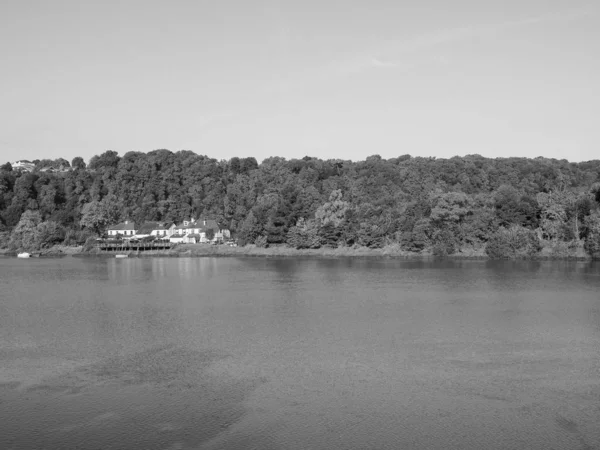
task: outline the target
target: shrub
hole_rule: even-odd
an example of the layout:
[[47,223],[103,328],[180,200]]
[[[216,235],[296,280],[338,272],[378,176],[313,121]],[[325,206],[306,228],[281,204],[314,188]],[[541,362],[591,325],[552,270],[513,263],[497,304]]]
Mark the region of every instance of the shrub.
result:
[[87,238],[83,246],[83,251],[89,251],[93,248],[96,243],[96,238],[93,236],[91,236]]
[[47,248],[63,242],[65,237],[65,229],[57,223],[52,221],[46,221],[48,222],[43,222],[37,225],[35,233],[35,248]]
[[436,256],[446,256],[455,253],[457,245],[456,239],[455,235],[451,233],[449,229],[443,229],[435,232],[433,238],[433,254]]
[[518,225],[515,225],[507,229],[502,226],[497,232],[492,235],[485,248],[486,253],[491,259],[497,259],[532,258],[541,250],[542,246],[537,234],[533,231]]
[[9,248],[10,242],[10,236],[11,238],[10,232],[6,231],[2,231],[1,233],[0,231],[0,249],[2,249]]
[[[584,248],[587,253],[594,259],[600,259],[600,214],[596,213],[586,218],[585,225],[588,230],[584,243]],[[600,189],[598,192],[600,193]]]
[[263,235],[256,237],[254,244],[259,248],[265,248],[268,246],[267,237],[268,236]]
[[300,219],[296,226],[290,228],[287,235],[287,243],[292,247],[299,249],[308,248],[312,248],[316,249],[321,247],[321,238],[317,222],[313,220],[304,221],[304,219]]

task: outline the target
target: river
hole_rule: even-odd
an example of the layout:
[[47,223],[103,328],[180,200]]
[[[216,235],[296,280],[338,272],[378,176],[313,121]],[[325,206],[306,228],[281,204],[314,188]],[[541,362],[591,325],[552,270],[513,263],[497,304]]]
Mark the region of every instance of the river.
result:
[[0,449],[478,449],[600,449],[600,264],[587,262],[412,261],[387,259],[169,258],[108,259],[67,257],[55,259],[0,258]]

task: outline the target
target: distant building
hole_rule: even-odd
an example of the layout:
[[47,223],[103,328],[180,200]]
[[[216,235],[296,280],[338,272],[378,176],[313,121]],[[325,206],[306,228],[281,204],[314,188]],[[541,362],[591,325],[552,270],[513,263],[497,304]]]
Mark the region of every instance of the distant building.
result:
[[26,160],[19,160],[11,163],[13,170],[20,170],[26,172],[30,172],[34,170],[35,166],[35,164],[30,161]]
[[168,237],[170,228],[174,224],[166,224],[162,222],[157,222],[153,221],[151,222],[146,222],[141,225],[137,231],[136,229],[135,238],[142,238],[150,236],[161,237]]
[[[184,220],[181,224],[169,229],[169,235],[171,243],[203,243],[224,241],[222,240],[229,239],[230,235],[229,230],[221,228],[214,219],[201,218],[197,220],[191,219]],[[207,238],[207,231],[212,230],[213,237],[210,239]]]
[[121,223],[108,227],[107,232],[108,236],[112,236],[113,237],[119,235],[127,237],[133,237],[136,233],[135,222],[126,221]]

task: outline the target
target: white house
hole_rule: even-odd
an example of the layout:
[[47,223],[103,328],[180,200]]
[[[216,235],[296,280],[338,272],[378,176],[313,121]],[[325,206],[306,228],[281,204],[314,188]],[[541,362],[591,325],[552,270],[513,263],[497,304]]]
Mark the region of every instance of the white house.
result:
[[169,242],[177,244],[182,243],[184,243],[184,240],[186,236],[182,234],[180,234],[174,233],[176,234],[171,234],[169,237]]
[[26,160],[19,160],[10,163],[14,171],[15,170],[21,170],[25,172],[30,172],[34,170],[35,164],[30,161]]
[[[172,226],[168,229],[168,235],[171,243],[204,243],[221,241],[230,237],[229,230],[223,229],[219,226],[215,220],[203,218],[198,220],[189,219],[184,220],[180,225]],[[213,234],[212,240],[206,237],[208,230],[212,230]]]
[[108,227],[107,232],[108,236],[115,237],[119,235],[126,237],[132,237],[136,234],[135,223],[125,220],[127,221]]
[[161,237],[167,237],[169,234],[169,228],[166,223],[157,222],[151,221],[153,222],[146,222],[140,226],[140,228],[136,231],[135,236],[137,238],[142,238],[150,236]]

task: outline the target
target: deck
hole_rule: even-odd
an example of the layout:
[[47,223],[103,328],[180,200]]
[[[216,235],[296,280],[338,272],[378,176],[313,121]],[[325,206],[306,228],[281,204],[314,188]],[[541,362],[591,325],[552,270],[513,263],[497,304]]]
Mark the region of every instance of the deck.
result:
[[115,243],[102,242],[95,245],[95,247],[101,251],[110,252],[137,252],[157,250],[168,250],[177,245],[169,242],[143,242],[129,243],[131,242]]

